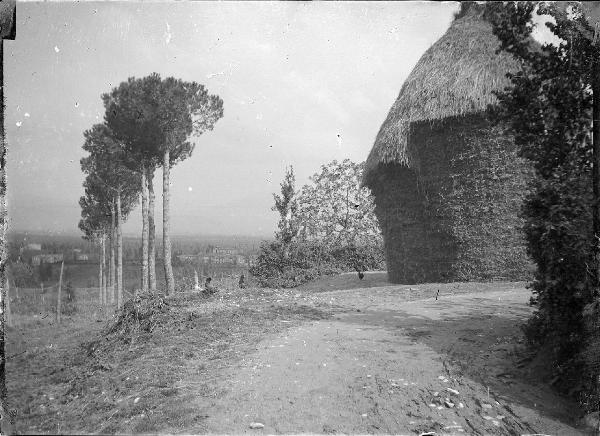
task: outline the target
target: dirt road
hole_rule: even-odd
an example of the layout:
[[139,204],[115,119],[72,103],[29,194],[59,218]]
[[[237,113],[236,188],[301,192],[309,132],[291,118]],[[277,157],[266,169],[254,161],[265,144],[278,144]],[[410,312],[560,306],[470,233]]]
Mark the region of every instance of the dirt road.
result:
[[[575,435],[584,433],[572,426],[577,411],[574,406],[560,399],[535,379],[522,363],[522,335],[518,327],[532,312],[527,303],[530,294],[523,288],[451,296],[443,295],[425,300],[402,302],[385,288],[324,292],[321,297],[341,309],[335,319],[304,324],[260,343],[257,351],[229,371],[222,394],[215,400],[205,424],[209,433],[373,433],[418,434],[432,432],[438,434],[534,434]],[[251,422],[264,424],[264,429],[250,429]]]

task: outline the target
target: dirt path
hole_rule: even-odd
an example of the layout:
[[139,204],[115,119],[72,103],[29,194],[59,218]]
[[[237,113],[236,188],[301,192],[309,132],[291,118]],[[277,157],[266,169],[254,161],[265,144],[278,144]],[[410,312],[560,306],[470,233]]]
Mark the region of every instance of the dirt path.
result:
[[[519,359],[521,334],[518,326],[532,311],[527,305],[528,292],[522,289],[449,296],[419,301],[401,302],[393,298],[373,298],[378,288],[366,290],[328,292],[320,295],[345,309],[333,320],[313,322],[287,331],[283,335],[263,341],[256,352],[230,371],[223,395],[217,398],[205,423],[209,433],[376,433],[417,434],[433,431],[437,434],[534,434],[574,435],[582,433],[568,423],[577,412],[574,406],[561,400],[541,384],[530,384],[533,379],[524,367],[515,364]],[[264,423],[264,430],[253,430],[248,427],[253,422]]]

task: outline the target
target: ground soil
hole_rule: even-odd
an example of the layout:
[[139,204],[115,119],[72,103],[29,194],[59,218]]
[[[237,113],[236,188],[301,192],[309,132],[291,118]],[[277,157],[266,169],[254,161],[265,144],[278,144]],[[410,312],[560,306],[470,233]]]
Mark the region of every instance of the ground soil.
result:
[[[250,326],[259,326],[262,333],[227,342],[227,348],[236,350],[208,361],[203,350],[190,350],[160,406],[139,407],[145,402],[144,393],[126,392],[127,386],[121,386],[122,404],[132,402],[132,413],[119,417],[107,404],[102,433],[144,432],[237,434],[241,433],[396,434],[538,434],[571,435],[585,434],[585,429],[576,426],[580,413],[575,405],[554,393],[532,368],[519,326],[529,317],[533,309],[527,304],[530,296],[523,283],[456,284],[408,286],[385,285],[383,274],[370,274],[361,282],[354,273],[287,291],[273,291],[269,297],[236,299],[233,307],[251,306],[257,320]],[[86,425],[85,415],[74,425],[72,402],[65,401],[63,407],[55,405],[52,416],[63,426],[45,427],[34,417],[23,415],[19,430],[26,433],[62,431],[69,432],[99,432],[98,424]],[[36,354],[30,354],[31,362],[22,360],[18,369],[9,359],[9,394],[16,400],[21,393],[47,382],[48,375],[25,366],[35,364]],[[127,364],[129,377],[137,379],[135,368],[141,367],[141,352],[138,357],[115,362],[101,376],[107,378],[113,372],[123,373]],[[29,374],[30,380],[21,387],[19,371]],[[311,307],[319,309],[310,317],[297,315]],[[79,402],[90,402],[92,393],[81,392]],[[49,352],[48,343],[35,345],[45,353]],[[60,372],[61,361],[54,361],[53,373]],[[64,351],[74,352],[72,336]],[[280,309],[294,306],[293,317]],[[251,423],[261,423],[265,428],[252,430]],[[90,421],[96,412],[90,407],[86,412]],[[267,321],[260,321],[260,313],[270,314]],[[170,409],[168,416],[158,409]],[[190,342],[190,347],[199,347],[198,343]]]
[[519,325],[530,313],[528,292],[520,286],[515,288],[460,295],[440,295],[436,298],[406,302],[395,298],[392,289],[339,291],[326,294],[346,310],[333,319],[304,325],[261,343],[259,350],[230,373],[228,393],[217,402],[207,422],[207,430],[212,433],[241,433],[258,431],[249,429],[251,422],[264,423],[264,433],[372,433],[417,434],[433,431],[437,434],[534,434],[577,435],[583,431],[574,427],[575,406],[563,400],[517,365],[522,351]]

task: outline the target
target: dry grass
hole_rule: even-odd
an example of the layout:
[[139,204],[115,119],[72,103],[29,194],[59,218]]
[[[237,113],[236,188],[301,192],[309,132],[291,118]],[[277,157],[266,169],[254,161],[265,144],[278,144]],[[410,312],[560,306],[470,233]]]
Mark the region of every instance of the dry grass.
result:
[[[260,340],[306,321],[330,317],[334,312],[365,308],[365,292],[378,301],[434,297],[435,290],[441,286],[442,295],[485,290],[482,284],[447,285],[391,286],[385,282],[385,273],[369,273],[362,282],[355,274],[345,274],[308,284],[301,289],[276,290],[251,288],[245,289],[222,288],[218,294],[205,299],[200,293],[183,293],[168,297],[140,298],[138,302],[130,301],[112,322],[105,324],[92,319],[72,318],[60,325],[38,325],[23,329],[7,329],[7,384],[9,406],[19,409],[16,426],[18,432],[31,434],[80,433],[198,433],[206,431],[204,420],[211,413],[215,398],[223,394],[221,390],[228,370],[256,349]],[[345,293],[343,307],[339,305],[338,293]]]
[[11,329],[7,333],[7,352],[10,357],[7,366],[8,403],[18,408],[17,430],[22,433],[104,433],[178,431],[201,431],[202,413],[190,404],[200,391],[207,399],[217,394],[214,381],[223,370],[234,364],[265,336],[307,320],[327,317],[330,313],[325,304],[306,299],[294,292],[257,289],[234,290],[222,289],[218,295],[207,298],[198,293],[184,293],[169,297],[141,298],[137,305],[130,301],[114,321],[106,325],[75,318],[52,328],[36,326],[26,330]]

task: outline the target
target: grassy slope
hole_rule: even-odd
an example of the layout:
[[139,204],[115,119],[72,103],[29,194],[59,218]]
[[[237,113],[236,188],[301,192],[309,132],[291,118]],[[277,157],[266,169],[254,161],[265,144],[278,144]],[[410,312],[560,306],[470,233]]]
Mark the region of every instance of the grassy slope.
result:
[[[17,431],[24,433],[69,433],[176,432],[183,431],[195,433],[203,431],[203,421],[210,411],[211,399],[219,394],[216,381],[224,369],[236,363],[255,348],[256,344],[267,335],[276,333],[308,320],[328,317],[335,309],[336,291],[350,289],[348,299],[349,307],[364,308],[365,288],[369,288],[369,298],[415,299],[433,297],[438,288],[444,294],[481,291],[498,285],[455,284],[408,286],[390,286],[385,279],[385,273],[369,273],[361,282],[355,273],[329,277],[289,290],[269,290],[263,289],[225,290],[207,300],[198,294],[180,294],[173,297],[150,320],[151,332],[128,328],[137,324],[118,325],[115,332],[99,334],[103,325],[89,319],[75,318],[58,327],[53,325],[20,330],[8,329],[7,334],[7,364],[7,383],[9,404],[19,409]],[[205,411],[191,406],[191,400],[199,392],[204,393]]]
[[[206,299],[197,294],[178,295],[167,300],[168,305],[152,316],[152,332],[127,329],[107,334],[105,329],[99,336],[100,324],[73,320],[58,327],[39,328],[22,331],[12,329],[7,332],[7,355],[12,355],[7,364],[8,403],[19,409],[17,429],[21,433],[157,432],[167,428],[171,431],[194,429],[201,432],[203,412],[189,406],[191,397],[202,391],[209,397],[216,394],[213,381],[222,369],[233,364],[267,334],[275,333],[305,320],[328,317],[329,312],[303,303],[290,292],[277,293],[265,290],[250,289],[236,292],[223,292],[217,297]],[[191,374],[201,384],[185,385]],[[91,338],[99,339],[90,345]]]

